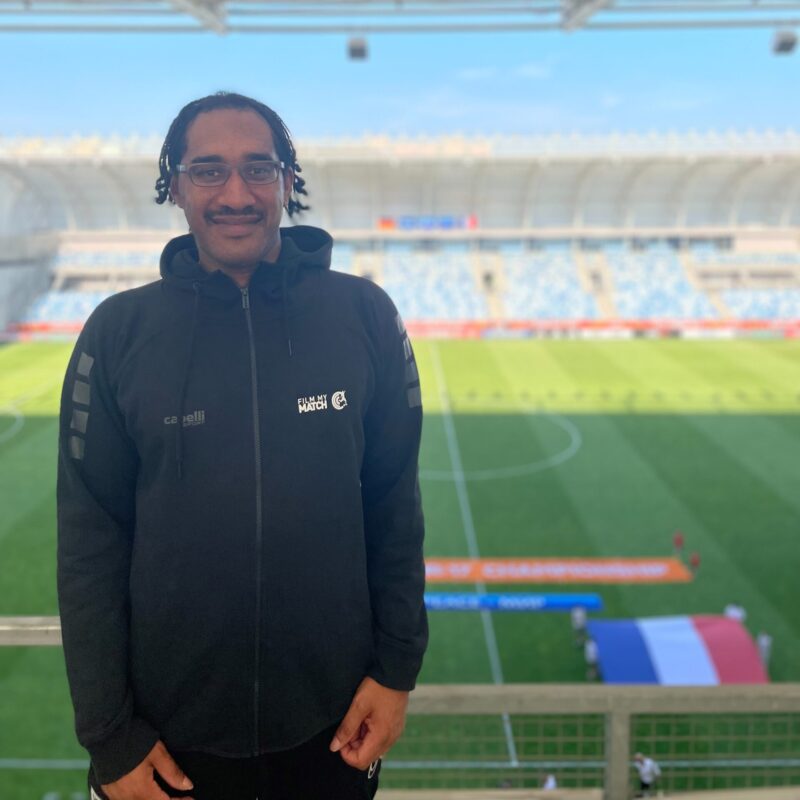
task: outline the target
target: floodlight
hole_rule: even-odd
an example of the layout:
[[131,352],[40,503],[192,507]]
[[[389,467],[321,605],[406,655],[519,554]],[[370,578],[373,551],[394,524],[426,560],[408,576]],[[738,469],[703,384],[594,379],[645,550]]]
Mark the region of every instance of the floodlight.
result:
[[784,31],[776,31],[772,48],[774,54],[779,55],[789,54],[793,52],[797,43],[797,35],[792,31]]
[[368,56],[367,40],[359,37],[355,37],[348,40],[348,57],[352,60],[366,60]]

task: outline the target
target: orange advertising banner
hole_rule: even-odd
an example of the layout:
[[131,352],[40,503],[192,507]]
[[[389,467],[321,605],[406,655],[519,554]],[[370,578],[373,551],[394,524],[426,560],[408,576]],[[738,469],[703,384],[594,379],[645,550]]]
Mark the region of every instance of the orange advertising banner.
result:
[[632,583],[664,583],[687,582],[692,580],[692,573],[677,558],[537,558],[481,559],[427,558],[426,563],[426,579],[428,583],[512,583],[551,584],[586,583],[590,584],[607,583],[625,584]]

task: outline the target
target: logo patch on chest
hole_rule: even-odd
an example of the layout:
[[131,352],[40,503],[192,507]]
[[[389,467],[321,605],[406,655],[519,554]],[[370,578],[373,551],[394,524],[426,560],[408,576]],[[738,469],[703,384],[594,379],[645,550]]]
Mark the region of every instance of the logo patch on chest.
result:
[[[297,398],[298,412],[300,414],[318,411],[327,411],[329,404],[328,393],[320,394]],[[348,405],[345,390],[339,390],[332,393],[330,403],[334,410],[341,411]]]

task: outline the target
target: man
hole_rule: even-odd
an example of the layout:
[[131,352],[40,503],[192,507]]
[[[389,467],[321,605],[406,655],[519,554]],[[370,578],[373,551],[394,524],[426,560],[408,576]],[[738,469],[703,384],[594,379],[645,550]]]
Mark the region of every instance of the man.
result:
[[402,322],[388,297],[369,281],[329,271],[332,238],[322,230],[301,226],[280,229],[282,214],[302,210],[305,191],[291,138],[277,114],[256,100],[221,93],[188,104],[172,124],[161,153],[158,201],[172,200],[184,211],[191,233],[169,242],[161,259],[161,281],[114,296],[99,306],[81,333],[68,369],[62,399],[58,492],[59,544],[58,582],[65,656],[80,742],[90,751],[90,796],[112,800],[158,800],[179,796],[205,800],[347,800],[374,796],[380,758],[398,737],[428,637],[423,599],[422,518],[416,470],[421,422],[420,388],[413,353]]
[[558,787],[556,776],[552,773],[546,774],[546,776],[542,784],[542,789],[548,791],[557,789]]
[[746,622],[747,613],[743,606],[735,603],[729,603],[724,608],[723,613],[726,618],[742,623]]
[[649,797],[650,793],[661,773],[660,767],[655,760],[642,754],[641,752],[637,752],[634,757],[634,764],[639,774],[640,782],[640,790],[636,797]]
[[585,642],[587,634],[586,630],[587,616],[585,607],[580,605],[573,605],[570,611],[571,623],[575,640],[576,647],[582,646]]
[[597,643],[591,637],[587,637],[584,646],[584,658],[587,666],[586,673],[586,679],[589,681],[597,680],[598,676],[599,650]]
[[756,640],[757,647],[760,659],[763,665],[765,672],[768,670],[771,654],[773,639],[771,635],[762,629],[758,634]]

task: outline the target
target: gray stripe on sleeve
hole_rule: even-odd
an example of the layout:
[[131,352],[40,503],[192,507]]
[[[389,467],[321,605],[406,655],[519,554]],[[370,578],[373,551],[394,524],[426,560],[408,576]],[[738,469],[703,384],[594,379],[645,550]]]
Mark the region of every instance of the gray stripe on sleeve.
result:
[[421,400],[421,390],[419,386],[407,389],[407,395],[409,409],[410,408],[420,407],[422,405]]
[[73,402],[87,406],[90,404],[90,384],[84,381],[76,380],[74,386],[72,398]]
[[79,432],[84,434],[86,433],[89,415],[88,412],[74,408],[72,412],[71,428]]
[[417,382],[419,378],[417,367],[415,362],[416,361],[412,360],[406,363],[405,374],[406,383],[409,384]]
[[396,316],[396,324],[398,329],[399,335],[405,333],[405,327],[403,321],[398,313]]
[[82,351],[77,368],[77,373],[84,377],[89,377],[95,359]]
[[81,460],[84,458],[85,445],[85,441],[79,437],[74,435],[69,437],[68,443],[70,456],[74,459]]

